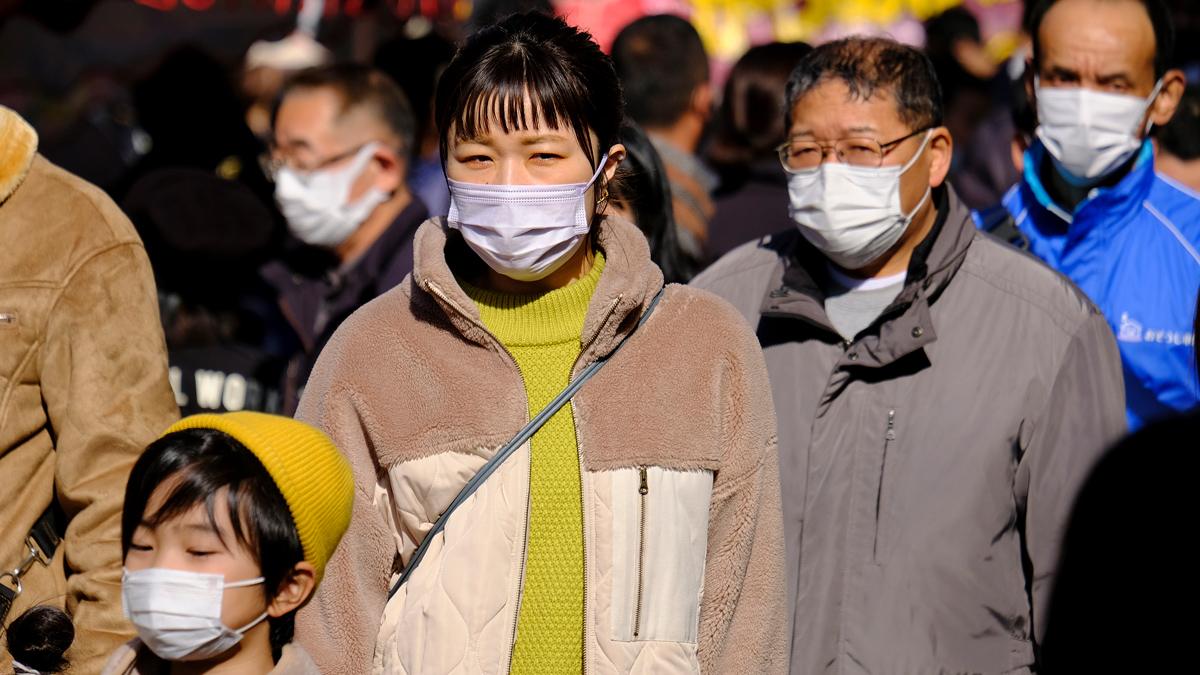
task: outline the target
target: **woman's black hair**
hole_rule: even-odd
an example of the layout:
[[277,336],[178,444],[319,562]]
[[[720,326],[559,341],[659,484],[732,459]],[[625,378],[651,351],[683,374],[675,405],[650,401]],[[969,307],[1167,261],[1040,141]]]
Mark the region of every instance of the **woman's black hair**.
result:
[[647,238],[653,260],[661,269],[667,283],[686,283],[696,274],[698,266],[680,247],[673,211],[671,192],[666,172],[660,157],[644,131],[631,121],[627,121],[619,136],[627,152],[626,160],[622,163],[612,187],[612,200],[622,204],[631,212],[635,223]]
[[[121,541],[123,558],[128,554],[135,530],[142,524],[154,526],[179,516],[203,503],[213,528],[217,529],[215,513],[218,494],[223,487],[236,542],[222,542],[227,546],[242,545],[254,558],[262,570],[264,595],[268,601],[272,599],[295,565],[304,559],[304,553],[290,509],[272,478],[256,457],[241,443],[224,432],[211,429],[187,429],[168,434],[149,445],[133,467],[126,489],[122,521]],[[284,645],[291,641],[294,631],[294,612],[281,617],[269,619],[272,647],[277,661]],[[146,507],[155,489],[172,479],[176,481],[162,504],[154,513],[146,513]]]
[[57,673],[65,671],[69,665],[64,655],[74,641],[75,631],[71,619],[63,610],[50,606],[33,606],[11,622],[7,630],[7,648],[13,659],[34,670],[44,673]]
[[[467,39],[440,77],[435,98],[435,120],[440,136],[440,147],[443,164],[447,156],[450,132],[459,141],[477,137],[497,122],[504,132],[528,129],[541,123],[550,128],[572,130],[592,167],[596,167],[600,155],[590,140],[589,131],[598,137],[600,153],[618,142],[623,112],[622,91],[611,61],[588,34],[541,12],[528,12],[511,16],[494,25],[480,30]],[[528,115],[524,103],[527,97],[532,106]]]

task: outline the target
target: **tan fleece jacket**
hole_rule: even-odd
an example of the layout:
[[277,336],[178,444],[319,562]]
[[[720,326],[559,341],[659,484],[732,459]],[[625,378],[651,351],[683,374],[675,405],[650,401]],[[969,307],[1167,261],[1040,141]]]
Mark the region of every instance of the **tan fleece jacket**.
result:
[[[297,415],[327,431],[351,461],[358,486],[353,519],[312,602],[298,614],[297,637],[325,673],[507,672],[516,628],[528,517],[528,443],[456,513],[400,593],[388,602],[388,584],[461,486],[530,418],[521,377],[513,358],[480,321],[478,309],[455,280],[452,268],[468,279],[478,261],[440,220],[426,222],[416,236],[414,273],[398,287],[365,306],[344,323],[318,361]],[[774,416],[765,368],[755,337],[729,305],[704,291],[671,285],[651,318],[573,401],[583,478],[585,547],[585,670],[596,673],[650,672],[777,673],[785,670],[784,578]],[[633,326],[663,283],[641,231],[626,221],[608,217],[598,225],[597,241],[608,262],[588,308],[575,372],[612,351]]]
[[[134,634],[120,608],[120,515],[127,474],[144,447],[179,416],[167,375],[167,361],[153,278],[142,244],[129,221],[103,192],[53,165],[36,153],[37,138],[33,129],[10,109],[0,107],[0,458],[0,569],[11,569],[26,555],[25,536],[54,499],[71,521],[50,565],[33,564],[6,622],[36,603],[67,608],[78,631],[69,655],[73,673],[98,673],[107,655]],[[9,652],[0,644],[0,673],[9,668]]]

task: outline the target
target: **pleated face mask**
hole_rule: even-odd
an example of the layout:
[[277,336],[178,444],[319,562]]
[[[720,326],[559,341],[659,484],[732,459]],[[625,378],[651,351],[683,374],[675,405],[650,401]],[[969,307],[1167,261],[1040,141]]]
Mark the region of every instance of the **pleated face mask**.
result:
[[922,155],[931,135],[928,131],[915,155],[902,166],[861,167],[840,163],[825,162],[812,169],[788,173],[789,213],[804,237],[833,262],[846,269],[859,269],[878,259],[894,246],[930,195],[929,187],[916,206],[909,212],[904,212],[901,205],[900,178]]
[[122,596],[125,615],[134,625],[142,642],[160,658],[170,661],[188,661],[209,659],[224,653],[239,643],[244,633],[268,617],[266,611],[246,626],[234,630],[222,624],[221,613],[224,589],[259,585],[266,580],[262,577],[226,584],[222,574],[206,574],[163,568],[150,568],[136,571],[125,570],[122,582]]
[[1076,184],[1088,184],[1105,176],[1120,166],[1136,153],[1143,143],[1144,134],[1149,132],[1149,122],[1143,127],[1142,120],[1161,88],[1162,80],[1157,83],[1148,98],[1094,91],[1080,87],[1063,88],[1042,86],[1039,79],[1035,81],[1038,124],[1036,134],[1065,178]]
[[537,281],[555,272],[580,248],[590,228],[588,210],[584,197],[605,166],[608,156],[605,152],[591,178],[583,183],[540,185],[491,185],[448,180],[451,198],[448,219],[449,227],[460,230],[466,243],[493,271],[518,281]]

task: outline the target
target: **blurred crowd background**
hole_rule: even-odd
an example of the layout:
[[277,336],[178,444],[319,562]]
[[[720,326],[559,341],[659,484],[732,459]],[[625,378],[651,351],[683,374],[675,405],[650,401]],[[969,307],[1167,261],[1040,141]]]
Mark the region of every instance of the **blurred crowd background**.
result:
[[[410,104],[415,128],[405,171],[413,196],[433,215],[445,214],[449,204],[431,110],[437,78],[465,34],[512,12],[540,8],[586,29],[612,54],[623,83],[632,124],[624,136],[630,152],[624,191],[614,195],[615,204],[646,232],[656,259],[670,280],[685,281],[741,242],[793,226],[787,215],[786,182],[774,150],[784,137],[782,105],[787,74],[811,45],[852,33],[885,34],[925,49],[939,74],[955,150],[950,182],[983,219],[1017,180],[1013,153],[1032,135],[1033,117],[1021,81],[1030,46],[1027,10],[1021,0],[387,0],[0,0],[0,104],[14,109],[37,129],[41,154],[107,191],[131,218],[146,244],[156,276],[177,401],[185,412],[250,409],[291,413],[315,355],[345,313],[387,288],[365,283],[346,289],[345,262],[294,240],[276,205],[269,161],[273,105],[287,77],[310,66],[349,62],[372,65],[395,80]],[[1158,171],[1200,191],[1200,15],[1195,0],[1170,0],[1178,35],[1174,63],[1189,76],[1188,94],[1171,124],[1156,131]],[[289,309],[289,296],[322,293],[312,318]],[[684,20],[645,20],[664,14]]]

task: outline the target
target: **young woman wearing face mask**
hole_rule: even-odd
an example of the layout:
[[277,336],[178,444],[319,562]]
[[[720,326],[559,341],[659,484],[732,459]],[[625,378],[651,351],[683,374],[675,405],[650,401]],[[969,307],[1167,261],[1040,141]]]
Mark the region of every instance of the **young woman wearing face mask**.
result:
[[352,315],[320,356],[298,414],[327,431],[351,461],[358,486],[352,526],[327,572],[329,580],[297,618],[297,637],[324,672],[467,673],[657,672],[784,672],[783,564],[774,418],[764,365],[754,336],[727,304],[704,292],[664,283],[642,232],[608,208],[609,184],[626,153],[619,141],[622,95],[611,64],[588,35],[544,15],[526,13],[480,31],[467,40],[441,78],[435,109],[451,196],[450,216],[424,223],[415,240],[415,271],[401,285]]
[[171,674],[316,675],[319,671],[301,647],[291,644],[295,612],[310,596],[349,521],[353,489],[351,473],[343,457],[322,432],[288,418],[252,412],[194,415],[174,424],[163,437],[150,445],[134,466],[126,490],[122,523],[123,574],[121,599],[125,613],[139,636],[113,654],[103,675]]

